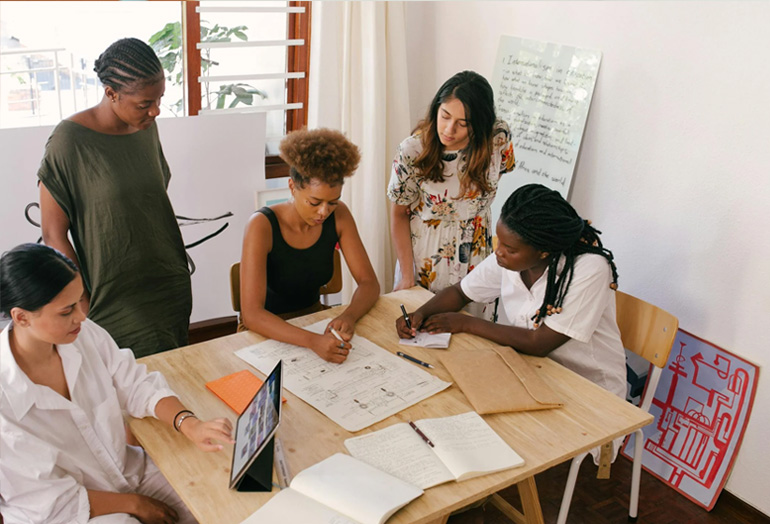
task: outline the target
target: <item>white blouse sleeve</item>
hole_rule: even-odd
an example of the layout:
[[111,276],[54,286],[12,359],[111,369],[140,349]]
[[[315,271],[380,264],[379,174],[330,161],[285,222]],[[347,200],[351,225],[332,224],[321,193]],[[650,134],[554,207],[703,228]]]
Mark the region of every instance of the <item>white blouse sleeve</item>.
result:
[[461,288],[464,294],[474,302],[485,303],[491,302],[501,296],[501,290],[503,273],[504,269],[498,265],[495,255],[493,254],[485,259],[460,281]]
[[575,263],[573,278],[562,306],[562,313],[546,317],[544,321],[549,328],[584,343],[588,343],[593,335],[614,292],[609,286],[612,281],[612,275],[610,266],[606,259],[600,255],[590,254],[585,254],[578,257]]
[[148,372],[145,365],[137,363],[135,357],[130,349],[120,349],[110,335],[103,329],[88,319],[87,322],[93,327],[86,332],[95,339],[91,342],[97,349],[113,381],[121,408],[137,419],[155,415],[155,407],[160,399],[176,395],[170,388],[162,374],[158,372]]
[[65,473],[55,465],[58,451],[51,444],[44,442],[7,420],[4,419],[0,444],[0,455],[2,459],[0,467],[0,486],[4,503],[3,514],[7,522],[44,522],[48,524],[86,524],[90,516],[90,506],[86,489],[73,477]]

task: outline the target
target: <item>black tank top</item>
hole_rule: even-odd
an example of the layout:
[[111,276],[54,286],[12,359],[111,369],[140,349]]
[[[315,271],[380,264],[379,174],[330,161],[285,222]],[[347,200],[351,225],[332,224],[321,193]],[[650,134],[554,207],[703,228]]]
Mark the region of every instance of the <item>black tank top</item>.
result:
[[329,216],[322,225],[321,235],[315,244],[305,249],[298,249],[288,245],[282,235],[277,217],[273,211],[266,206],[258,210],[269,219],[272,227],[272,248],[267,257],[267,286],[265,304],[265,309],[275,314],[283,314],[307,308],[318,302],[320,297],[319,289],[330,280],[333,274],[333,253],[338,240],[334,212]]

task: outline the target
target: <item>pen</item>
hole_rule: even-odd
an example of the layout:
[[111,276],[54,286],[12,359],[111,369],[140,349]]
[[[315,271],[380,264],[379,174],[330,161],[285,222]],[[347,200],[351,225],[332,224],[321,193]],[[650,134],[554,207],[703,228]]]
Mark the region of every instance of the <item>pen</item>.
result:
[[400,307],[402,311],[403,317],[406,323],[407,328],[411,330],[412,328],[410,319],[405,308],[403,304],[401,304]]
[[422,366],[433,369],[435,367],[430,364],[422,361],[412,356],[399,351],[396,354],[401,357],[411,361]]
[[[332,327],[331,329],[330,327],[330,331],[336,339],[337,338],[341,343],[345,344],[345,342],[336,330]],[[351,348],[349,349],[353,349],[351,344]]]
[[411,421],[407,422],[413,430],[431,447],[435,447],[434,445],[428,437]]
[[281,442],[276,436],[274,440],[275,466],[275,470],[278,481],[279,488],[283,489],[289,486],[291,479],[287,463],[285,458]]

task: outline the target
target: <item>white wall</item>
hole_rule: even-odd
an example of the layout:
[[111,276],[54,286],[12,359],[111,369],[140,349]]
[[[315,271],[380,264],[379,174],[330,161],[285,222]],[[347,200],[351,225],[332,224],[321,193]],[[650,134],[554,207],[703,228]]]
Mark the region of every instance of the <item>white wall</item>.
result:
[[[244,227],[255,208],[255,193],[264,184],[265,113],[250,113],[159,119],[158,125],[161,142],[172,173],[169,195],[176,214],[193,218],[214,218],[229,212],[233,216],[209,222],[180,221],[184,242],[189,245],[216,231],[227,223],[229,227],[216,237],[187,250],[196,267],[192,280],[193,301],[192,322],[234,315],[230,300],[229,267],[240,258]],[[25,221],[24,210],[28,203],[38,203],[37,173],[52,126],[0,129],[0,253],[24,242],[35,242],[41,235],[40,229]],[[31,218],[39,223],[39,208],[29,210]],[[222,164],[222,159],[226,159],[226,168]]]
[[[770,4],[737,2],[412,2],[407,7],[409,97],[415,120],[421,116],[439,85],[455,72],[468,68],[491,78],[499,35],[506,34],[602,50],[603,58],[570,199],[580,213],[602,229],[604,243],[616,253],[621,288],[678,315],[682,328],[766,368],[770,362],[764,325],[770,312],[770,179],[770,95]],[[770,383],[760,380],[752,416],[726,490],[769,515],[770,458],[765,440],[770,432]]]

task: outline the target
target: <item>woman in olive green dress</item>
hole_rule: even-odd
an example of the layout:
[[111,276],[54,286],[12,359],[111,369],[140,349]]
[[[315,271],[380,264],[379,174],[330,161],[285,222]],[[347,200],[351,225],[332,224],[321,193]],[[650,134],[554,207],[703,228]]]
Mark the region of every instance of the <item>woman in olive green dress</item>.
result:
[[164,71],[154,51],[141,40],[126,38],[113,43],[96,61],[95,69],[104,87],[104,96],[99,104],[63,120],[50,135],[38,174],[39,180],[43,241],[78,263],[86,285],[90,318],[107,330],[121,347],[130,347],[138,357],[186,344],[192,303],[190,275],[182,237],[166,190],[170,179],[170,172],[162,151],[155,120],[165,88]]

